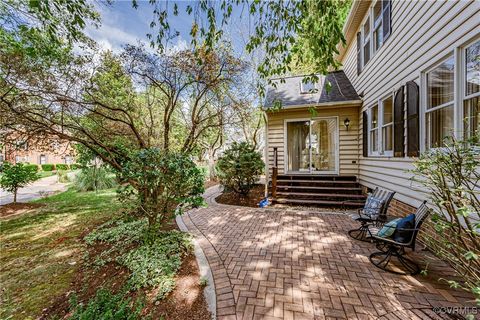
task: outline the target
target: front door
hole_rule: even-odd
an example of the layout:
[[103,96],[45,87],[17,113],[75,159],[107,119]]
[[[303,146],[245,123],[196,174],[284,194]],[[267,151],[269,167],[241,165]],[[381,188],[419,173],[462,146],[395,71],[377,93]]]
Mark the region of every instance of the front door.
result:
[[299,121],[297,120],[287,121],[286,125],[287,141],[287,172],[292,173],[334,174],[338,174],[338,120],[334,117],[329,118],[319,118]]

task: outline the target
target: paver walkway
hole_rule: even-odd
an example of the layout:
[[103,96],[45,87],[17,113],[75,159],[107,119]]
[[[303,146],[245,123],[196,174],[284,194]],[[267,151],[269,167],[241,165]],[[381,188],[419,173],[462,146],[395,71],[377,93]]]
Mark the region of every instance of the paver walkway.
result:
[[[376,248],[371,244],[352,240],[345,233],[356,225],[349,217],[341,214],[330,214],[279,209],[259,209],[215,204],[213,200],[219,190],[211,187],[206,194],[211,206],[191,211],[182,217],[187,227],[197,238],[207,258],[213,273],[217,302],[217,319],[415,319],[452,319],[445,315],[438,316],[431,308],[438,307],[463,306],[472,297],[463,291],[451,289],[436,279],[452,272],[445,264],[435,259],[430,263],[428,276],[401,276],[388,273],[374,267],[368,260],[368,256]],[[434,257],[424,252],[415,255],[423,261]]]

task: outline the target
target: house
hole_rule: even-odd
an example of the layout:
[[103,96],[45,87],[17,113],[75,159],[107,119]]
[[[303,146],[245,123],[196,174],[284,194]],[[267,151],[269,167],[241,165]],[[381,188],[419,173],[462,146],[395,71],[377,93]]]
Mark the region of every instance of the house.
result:
[[43,164],[71,164],[75,163],[75,151],[71,143],[54,136],[45,136],[29,137],[16,133],[5,135],[5,140],[2,146],[0,162],[7,161],[13,163],[20,163],[18,162],[42,165]]
[[[303,75],[272,80],[278,85],[268,87],[265,104],[267,118],[265,155],[268,175],[275,188],[276,201],[305,203],[315,199],[321,204],[362,201],[361,193],[355,190],[379,187],[395,191],[394,210],[405,212],[417,207],[425,197],[410,180],[413,160],[426,150],[439,147],[444,137],[452,134],[457,137],[469,136],[480,130],[480,1],[387,1],[354,1],[344,28],[346,46],[339,45],[337,59],[342,63],[343,69],[320,77],[316,83],[305,82]],[[349,198],[346,194],[356,195]]]

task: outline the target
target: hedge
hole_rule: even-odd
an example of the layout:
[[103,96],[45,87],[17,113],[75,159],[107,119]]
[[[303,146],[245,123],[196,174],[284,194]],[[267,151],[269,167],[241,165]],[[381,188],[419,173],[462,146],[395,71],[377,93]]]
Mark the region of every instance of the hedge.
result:
[[41,166],[43,171],[53,171],[55,168],[54,164],[42,164]]
[[57,170],[69,170],[69,168],[68,164],[56,164],[55,166]]
[[39,170],[39,166],[35,164],[26,164],[23,166],[34,169],[37,173]]
[[76,170],[81,168],[81,165],[79,164],[71,164],[70,167],[71,170]]

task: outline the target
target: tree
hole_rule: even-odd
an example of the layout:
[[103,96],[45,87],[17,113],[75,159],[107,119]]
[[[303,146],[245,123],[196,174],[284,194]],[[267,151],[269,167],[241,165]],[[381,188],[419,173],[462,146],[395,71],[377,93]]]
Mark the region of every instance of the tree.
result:
[[245,142],[238,143],[234,142],[228,150],[226,150],[222,157],[220,157],[217,163],[218,174],[220,183],[228,189],[244,196],[248,195],[248,194],[258,180],[260,175],[263,171],[264,167],[264,163],[259,152],[257,152],[253,146]]
[[24,187],[31,183],[39,178],[38,174],[36,169],[30,166],[27,166],[22,163],[18,163],[13,165],[8,162],[4,162],[1,166],[0,186],[7,191],[13,193],[14,196],[13,203],[17,203],[17,193],[19,189]]
[[[223,28],[237,12],[247,13],[252,22],[252,33],[246,46],[247,51],[252,52],[258,49],[265,50],[266,56],[257,68],[258,73],[265,79],[278,75],[282,76],[290,72],[292,68],[292,60],[296,59],[299,65],[311,66],[310,72],[325,74],[330,67],[337,67],[338,63],[334,57],[338,44],[345,44],[342,28],[351,4],[351,0],[338,0],[320,1],[314,0],[268,1],[230,0],[214,1],[201,0],[193,5],[186,5],[185,10],[193,19],[190,30],[193,46],[204,45],[210,51],[223,36]],[[148,35],[152,46],[156,46],[160,51],[165,50],[171,40],[180,34],[178,30],[173,30],[170,25],[169,18],[177,16],[179,12],[179,6],[168,2],[158,1],[150,1],[154,8],[154,19],[151,24],[152,29],[157,29],[156,36]],[[258,88],[263,91],[263,86]]]
[[434,229],[433,233],[427,232],[425,236],[429,249],[450,263],[463,280],[463,284],[446,278],[450,285],[456,287],[460,286],[472,292],[480,299],[480,193],[479,189],[480,181],[480,152],[478,148],[479,134],[464,141],[459,141],[453,138],[448,138],[443,148],[431,150],[422,154],[414,164],[414,180],[424,186],[433,206],[432,220]]

